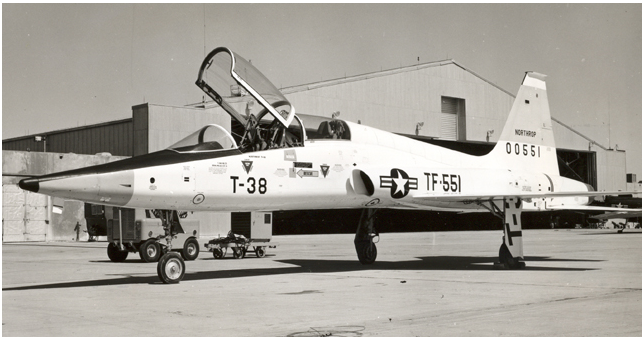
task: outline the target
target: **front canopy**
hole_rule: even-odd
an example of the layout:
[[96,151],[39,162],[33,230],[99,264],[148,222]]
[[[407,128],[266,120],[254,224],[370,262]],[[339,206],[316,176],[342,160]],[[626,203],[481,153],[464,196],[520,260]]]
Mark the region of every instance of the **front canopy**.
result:
[[[246,127],[251,109],[260,109],[256,116],[267,111],[285,127],[289,126],[295,114],[295,109],[274,85],[248,61],[224,47],[220,47],[213,50],[203,61],[196,84],[235,119]],[[239,112],[244,106],[238,103],[245,103],[245,110],[243,114]],[[253,107],[255,101],[260,105]]]

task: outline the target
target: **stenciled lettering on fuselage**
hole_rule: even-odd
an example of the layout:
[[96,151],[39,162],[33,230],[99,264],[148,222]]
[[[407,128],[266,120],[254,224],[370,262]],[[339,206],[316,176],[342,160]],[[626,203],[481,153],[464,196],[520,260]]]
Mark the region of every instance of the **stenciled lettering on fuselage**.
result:
[[244,181],[237,176],[230,176],[232,184],[232,193],[242,192],[246,192],[249,194],[254,194],[256,193],[261,194],[265,194],[267,191],[267,179],[262,177],[261,178],[249,177]]
[[390,188],[390,193],[391,197],[395,199],[399,199],[404,197],[408,194],[410,190],[418,190],[418,178],[410,178],[407,173],[400,169],[395,168],[390,170],[390,176],[380,176],[380,188]]
[[461,192],[461,176],[457,174],[451,174],[435,173],[425,172],[424,174],[427,180],[427,184],[426,189],[433,192],[437,191],[448,192],[452,193]]

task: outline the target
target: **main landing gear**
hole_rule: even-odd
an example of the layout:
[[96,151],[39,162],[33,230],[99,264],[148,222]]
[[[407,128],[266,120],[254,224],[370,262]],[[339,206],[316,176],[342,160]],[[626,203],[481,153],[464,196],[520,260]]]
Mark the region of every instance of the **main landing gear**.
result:
[[169,210],[161,210],[160,215],[165,233],[165,239],[167,244],[161,244],[163,254],[159,260],[157,267],[157,273],[159,278],[163,283],[170,284],[178,283],[184,278],[186,268],[184,260],[180,254],[171,251],[172,249],[172,240],[175,235],[184,232],[180,224],[177,211]]
[[499,261],[493,264],[495,269],[521,269],[525,268],[522,239],[521,217],[522,209],[522,200],[519,198],[504,198],[502,209],[497,206],[494,201],[489,201],[489,206],[482,204],[481,205],[488,209],[492,214],[503,220],[503,239],[499,251]]
[[358,258],[361,264],[368,265],[375,262],[377,255],[377,249],[375,243],[378,241],[373,241],[376,237],[379,242],[379,235],[374,227],[374,217],[378,210],[367,208],[362,211],[354,242]]

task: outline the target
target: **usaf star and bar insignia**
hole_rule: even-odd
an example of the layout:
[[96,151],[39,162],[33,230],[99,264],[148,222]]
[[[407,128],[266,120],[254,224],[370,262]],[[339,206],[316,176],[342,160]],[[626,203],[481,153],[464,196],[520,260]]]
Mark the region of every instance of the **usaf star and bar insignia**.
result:
[[407,173],[400,169],[394,168],[390,170],[390,176],[380,176],[380,188],[390,188],[390,193],[391,197],[395,199],[399,199],[404,197],[408,194],[410,190],[418,190],[418,178],[410,178]]

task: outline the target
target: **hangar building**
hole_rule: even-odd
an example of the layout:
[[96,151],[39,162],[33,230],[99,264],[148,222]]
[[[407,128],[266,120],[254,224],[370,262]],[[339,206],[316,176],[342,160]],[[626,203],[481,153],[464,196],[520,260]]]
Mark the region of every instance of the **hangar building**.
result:
[[[489,151],[497,141],[514,100],[512,93],[499,87],[453,60],[445,60],[285,88],[281,90],[300,113],[330,117],[339,113],[339,118],[360,123],[439,145],[475,154],[483,154]],[[38,212],[29,207],[31,193],[23,192],[14,184],[24,175],[40,175],[68,168],[80,167],[78,160],[70,161],[68,154],[113,157],[103,161],[144,154],[165,148],[206,124],[218,124],[229,130],[235,129],[229,116],[213,102],[204,102],[186,106],[168,106],[146,103],[132,107],[132,118],[3,140],[3,206],[6,202],[14,205],[3,207],[3,241],[44,240],[67,240],[75,234],[69,225],[84,223],[80,212],[65,215],[73,220],[58,220],[66,226],[48,226],[52,218],[48,218],[55,203],[50,202]],[[586,182],[599,190],[626,190],[625,151],[609,149],[601,145],[554,117],[554,132],[557,144],[561,175]],[[201,236],[214,236],[227,233],[231,216],[227,213],[202,213],[197,216],[202,222]],[[46,222],[38,226],[28,225],[27,213],[39,213]],[[24,155],[28,152],[48,152],[57,155],[43,158]],[[7,226],[9,219],[14,221],[9,230]]]

